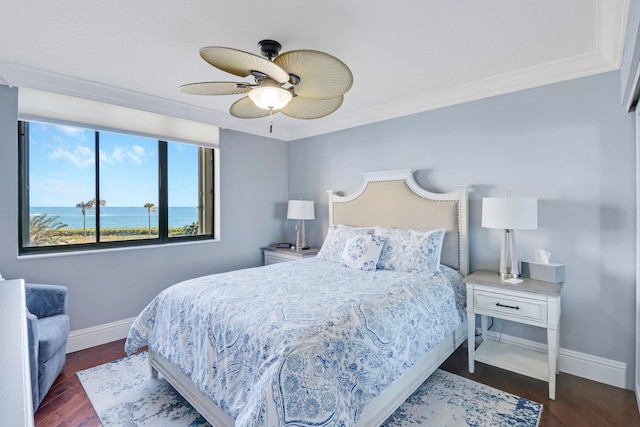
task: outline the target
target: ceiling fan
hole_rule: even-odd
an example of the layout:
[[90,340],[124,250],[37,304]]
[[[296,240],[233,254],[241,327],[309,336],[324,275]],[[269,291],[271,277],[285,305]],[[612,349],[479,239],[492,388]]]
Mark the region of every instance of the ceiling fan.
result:
[[351,71],[342,61],[326,53],[313,50],[294,50],[280,54],[281,44],[273,40],[263,40],[258,43],[263,57],[232,48],[213,46],[200,49],[200,56],[208,63],[219,69],[241,77],[253,76],[255,83],[222,81],[193,83],[180,86],[180,90],[185,93],[199,95],[224,95],[249,94],[230,105],[230,114],[238,118],[258,118],[280,112],[290,117],[300,119],[314,119],[326,116],[337,110],[343,102],[343,95],[352,87],[353,79]]

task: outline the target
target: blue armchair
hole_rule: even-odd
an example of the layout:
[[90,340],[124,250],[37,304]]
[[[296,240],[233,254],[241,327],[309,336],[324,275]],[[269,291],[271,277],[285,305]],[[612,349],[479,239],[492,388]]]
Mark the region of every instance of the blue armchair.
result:
[[25,284],[25,291],[27,310],[27,320],[33,402],[34,411],[36,410],[60,373],[66,362],[66,343],[70,328],[70,322],[67,313],[67,288],[63,286],[36,284]]

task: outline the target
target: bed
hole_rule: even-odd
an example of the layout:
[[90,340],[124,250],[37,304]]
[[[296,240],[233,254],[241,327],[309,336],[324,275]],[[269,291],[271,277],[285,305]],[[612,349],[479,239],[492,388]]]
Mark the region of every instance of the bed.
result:
[[[412,170],[366,173],[360,189],[347,197],[328,191],[329,225],[326,239],[318,257],[198,278],[179,283],[160,293],[134,321],[124,348],[130,354],[148,345],[152,377],[161,374],[213,426],[271,426],[275,425],[378,426],[467,338],[462,278],[468,274],[467,186],[448,193],[430,193],[415,182]],[[403,252],[389,249],[401,246],[394,237],[419,235],[422,242],[430,242],[427,261],[415,271]],[[387,244],[376,261],[359,263],[349,268],[352,258],[336,258],[350,250],[361,248],[365,238],[370,246]]]

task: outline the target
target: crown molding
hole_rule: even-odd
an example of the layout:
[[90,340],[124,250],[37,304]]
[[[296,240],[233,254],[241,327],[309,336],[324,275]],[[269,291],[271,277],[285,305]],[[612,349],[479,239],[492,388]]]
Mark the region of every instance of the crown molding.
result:
[[459,104],[537,87],[615,70],[619,68],[618,64],[612,63],[599,54],[595,53],[566,60],[535,67],[482,80],[439,91],[426,94],[396,103],[378,106],[316,126],[305,129],[300,132],[291,132],[290,136],[291,140],[301,139],[327,133],[433,110]]

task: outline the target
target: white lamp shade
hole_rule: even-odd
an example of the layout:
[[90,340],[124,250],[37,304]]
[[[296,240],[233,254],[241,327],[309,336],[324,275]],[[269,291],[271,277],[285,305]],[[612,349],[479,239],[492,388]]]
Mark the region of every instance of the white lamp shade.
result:
[[263,86],[251,90],[248,95],[250,99],[254,102],[254,104],[260,108],[270,110],[270,109],[277,110],[283,108],[292,98],[292,94],[283,88],[270,86]]
[[314,207],[314,202],[305,200],[289,200],[288,203],[287,219],[306,220],[315,220]]
[[482,227],[495,229],[514,230],[520,229],[525,230],[537,229],[537,198],[482,198]]

